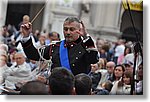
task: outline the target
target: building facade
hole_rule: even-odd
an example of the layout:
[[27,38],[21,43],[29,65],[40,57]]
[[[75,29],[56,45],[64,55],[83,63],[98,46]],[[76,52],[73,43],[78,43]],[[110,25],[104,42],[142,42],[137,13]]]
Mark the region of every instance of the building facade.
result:
[[[62,26],[64,19],[68,16],[76,16],[78,17],[84,22],[89,34],[95,39],[99,37],[100,38],[106,39],[112,41],[116,41],[119,36],[120,38],[121,34],[120,30],[121,16],[121,1],[116,2],[115,1],[117,0],[111,0],[115,2],[112,2],[107,2],[103,0],[99,0],[95,1],[91,0],[77,0],[79,1],[73,0],[60,0],[56,1],[48,2],[44,12],[45,14],[43,21],[43,24],[42,29],[45,29],[49,31],[56,31],[60,33],[62,35]],[[64,36],[60,36],[62,37]]]
[[0,26],[1,28],[4,24],[5,25],[6,18],[7,8],[8,0],[0,0]]
[[[122,36],[122,31],[120,31],[121,21],[122,16],[124,11],[122,7],[122,1],[120,0],[111,0],[111,2],[108,1],[110,0],[29,0],[31,1],[25,0],[14,0],[16,1],[10,0],[1,0],[0,3],[0,26],[10,23],[10,18],[11,18],[15,19],[15,23],[21,22],[23,14],[28,14],[31,18],[31,20],[35,17],[37,13],[41,10],[40,14],[38,16],[32,24],[33,24],[33,30],[38,29],[42,31],[50,32],[51,31],[56,31],[61,34],[60,35],[61,39],[63,39],[63,33],[62,28],[64,19],[69,16],[74,16],[78,17],[84,22],[89,34],[95,39],[97,38],[101,38],[112,41],[117,41],[118,38]],[[12,5],[14,5],[18,7],[20,5],[24,5],[26,4],[27,5],[25,9],[25,6],[21,6],[20,13],[19,12],[19,8],[15,10]],[[15,11],[13,12],[12,13],[13,15],[9,15],[11,10]],[[16,12],[16,19],[14,16],[15,12]]]

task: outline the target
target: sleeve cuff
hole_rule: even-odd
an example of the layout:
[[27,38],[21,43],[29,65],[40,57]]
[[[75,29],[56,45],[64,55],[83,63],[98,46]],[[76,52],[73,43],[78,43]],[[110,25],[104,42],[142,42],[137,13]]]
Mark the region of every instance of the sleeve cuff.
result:
[[22,35],[21,41],[22,43],[26,43],[31,37],[30,35],[27,37],[23,37]]
[[84,43],[85,48],[95,48],[94,42],[90,36],[87,36],[87,38],[83,40],[83,45]]

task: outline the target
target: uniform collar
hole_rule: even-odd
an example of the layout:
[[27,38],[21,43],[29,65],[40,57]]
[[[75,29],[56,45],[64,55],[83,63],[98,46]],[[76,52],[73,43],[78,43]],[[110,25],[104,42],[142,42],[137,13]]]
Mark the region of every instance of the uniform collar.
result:
[[72,48],[73,47],[82,41],[81,37],[79,37],[76,41],[70,42],[69,43],[65,41],[65,43],[64,47]]

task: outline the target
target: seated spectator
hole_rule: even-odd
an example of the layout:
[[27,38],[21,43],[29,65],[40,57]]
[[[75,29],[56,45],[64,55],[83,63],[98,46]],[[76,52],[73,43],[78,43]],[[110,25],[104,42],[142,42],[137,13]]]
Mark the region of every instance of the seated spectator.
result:
[[127,63],[123,63],[124,67],[125,67],[125,71],[130,72],[128,73],[133,73],[133,68],[134,66],[132,62],[125,62]]
[[74,92],[74,82],[75,80],[73,74],[65,68],[61,67],[57,67],[59,68],[54,68],[52,72],[50,78],[49,76],[49,81],[50,93],[53,95],[72,95]]
[[[0,52],[0,86],[4,81],[3,74],[5,71],[6,70],[10,67],[7,66],[7,56],[5,52],[1,51]],[[3,53],[2,54],[2,52],[3,52]]]
[[94,91],[96,89],[99,82],[101,79],[101,75],[102,77],[101,72],[98,71],[99,67],[99,64],[97,63],[95,64],[91,64],[91,72],[89,74],[90,78],[91,76],[92,82],[92,91]]
[[30,81],[28,82],[21,87],[20,95],[48,95],[49,94],[48,89],[45,84],[39,81]]
[[143,61],[138,67],[137,72],[137,76],[138,74],[137,78],[138,76],[135,87],[135,91],[137,95],[143,95]]
[[114,84],[118,81],[122,79],[123,75],[123,74],[125,71],[125,67],[122,65],[117,65],[114,67],[112,79],[111,81],[113,85]]
[[122,79],[116,82],[113,86],[110,92],[111,95],[130,95],[131,93],[131,85],[133,82],[133,77],[132,73],[125,71],[127,72],[124,72]]
[[113,72],[115,65],[116,64],[112,61],[110,61],[106,63],[106,69],[101,69],[101,71],[100,71],[102,75],[101,79],[98,86],[99,88],[104,82],[111,81],[112,81]]
[[5,82],[5,87],[12,89],[16,89],[15,84],[19,82],[26,81],[32,80],[31,79],[31,69],[29,65],[25,62],[25,56],[24,58],[23,53],[19,52],[21,53],[16,53],[14,57],[17,64],[16,66],[10,68],[3,73],[3,76],[5,80],[4,84]]
[[13,48],[11,49],[10,49],[8,53],[9,53],[8,59],[8,63],[6,64],[10,67],[12,67],[16,66],[15,55],[18,51],[17,48]]
[[[123,63],[128,63],[128,62],[133,64],[134,66],[135,53],[134,51],[133,53],[131,53],[127,54],[124,58]],[[141,63],[142,61],[142,58],[140,54],[138,54],[137,57],[138,61],[136,63],[137,67],[136,65],[136,70],[137,68]]]
[[91,94],[92,84],[92,79],[86,74],[82,73],[75,76],[75,91],[77,95],[90,95]]
[[108,81],[106,82],[105,82],[99,87],[95,90],[94,94],[99,95],[109,95],[110,92],[112,88],[113,84],[109,81]]
[[4,44],[5,43],[0,43],[0,49],[5,51],[8,52],[8,45]]

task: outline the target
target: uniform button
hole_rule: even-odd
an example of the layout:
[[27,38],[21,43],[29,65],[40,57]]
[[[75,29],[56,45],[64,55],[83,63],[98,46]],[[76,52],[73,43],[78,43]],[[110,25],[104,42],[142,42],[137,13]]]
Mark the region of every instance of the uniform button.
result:
[[54,47],[56,45],[53,44],[52,46]]
[[73,45],[70,46],[73,47]]
[[53,51],[54,50],[50,51],[53,52]]
[[81,54],[81,52],[78,53]]
[[78,59],[78,57],[75,58]]
[[76,64],[72,64],[73,68],[75,65]]

